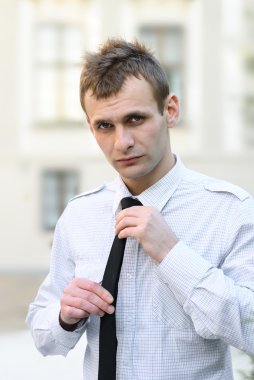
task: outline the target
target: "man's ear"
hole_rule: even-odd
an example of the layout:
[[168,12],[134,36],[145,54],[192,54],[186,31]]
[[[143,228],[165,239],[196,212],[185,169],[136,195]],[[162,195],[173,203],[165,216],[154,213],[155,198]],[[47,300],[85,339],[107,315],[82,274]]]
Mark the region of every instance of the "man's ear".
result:
[[179,117],[179,100],[177,96],[173,93],[170,93],[167,98],[165,102],[165,108],[167,124],[168,128],[170,128],[174,127]]

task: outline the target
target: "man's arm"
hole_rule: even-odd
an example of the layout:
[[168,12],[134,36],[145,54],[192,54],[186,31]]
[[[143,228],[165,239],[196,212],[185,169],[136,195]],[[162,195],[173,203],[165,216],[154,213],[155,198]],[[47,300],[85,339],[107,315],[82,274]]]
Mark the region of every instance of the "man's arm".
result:
[[[250,321],[254,311],[254,205],[252,199],[248,199],[242,203],[239,212],[236,216],[237,224],[235,230],[228,235],[228,245],[224,263],[218,268],[214,267],[200,255],[182,242],[178,242],[177,239],[169,228],[165,229],[166,222],[156,209],[149,207],[135,207],[124,210],[119,214],[116,220],[116,230],[120,238],[131,236],[136,238],[143,247],[145,252],[160,263],[157,268],[161,279],[168,286],[182,306],[185,313],[189,315],[198,334],[206,339],[221,339],[227,343],[247,352],[254,353],[254,323]],[[170,247],[167,253],[165,247]]]
[[66,232],[65,231],[62,219],[60,219],[56,227],[52,251],[50,272],[42,284],[34,302],[30,305],[26,321],[31,331],[36,346],[43,355],[66,355],[77,343],[86,328],[86,323],[80,323],[75,331],[67,331],[59,324],[59,312],[61,316],[61,320],[67,324],[71,325],[92,314],[102,316],[105,312],[110,313],[114,312],[114,308],[110,304],[113,300],[109,292],[96,283],[92,281],[84,279],[75,279],[75,263],[70,251]]

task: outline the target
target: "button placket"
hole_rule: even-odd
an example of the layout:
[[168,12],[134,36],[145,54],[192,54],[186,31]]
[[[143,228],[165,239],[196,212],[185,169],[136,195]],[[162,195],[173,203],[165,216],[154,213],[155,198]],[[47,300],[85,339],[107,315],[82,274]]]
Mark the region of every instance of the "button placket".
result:
[[125,338],[124,343],[125,358],[123,363],[125,367],[129,367],[132,362],[132,354],[133,342],[135,331],[135,316],[136,294],[136,288],[135,273],[137,264],[138,246],[138,242],[132,238],[128,238],[126,245],[124,259],[118,291],[122,292],[118,294],[118,299],[121,299],[121,305],[118,316],[122,319],[118,321],[120,326],[121,324],[121,328],[125,329],[129,332],[124,334]]

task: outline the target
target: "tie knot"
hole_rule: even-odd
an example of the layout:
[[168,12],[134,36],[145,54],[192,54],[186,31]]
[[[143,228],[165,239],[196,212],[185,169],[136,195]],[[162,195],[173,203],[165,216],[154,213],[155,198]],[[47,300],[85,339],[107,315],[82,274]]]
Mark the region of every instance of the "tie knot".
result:
[[137,199],[135,199],[131,197],[126,197],[121,200],[122,209],[124,209],[134,206],[142,206],[142,203]]

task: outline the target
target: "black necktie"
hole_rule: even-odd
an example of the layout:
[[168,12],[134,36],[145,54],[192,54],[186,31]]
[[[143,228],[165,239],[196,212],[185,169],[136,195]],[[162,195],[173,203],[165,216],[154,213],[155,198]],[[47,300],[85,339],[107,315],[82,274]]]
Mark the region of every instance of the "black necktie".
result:
[[[112,314],[105,314],[101,319],[100,325],[99,348],[99,367],[98,380],[116,380],[116,355],[117,347],[116,326],[115,313]],[[118,286],[118,282],[120,274],[126,242],[126,239],[120,239],[116,235],[111,248],[111,249],[102,281],[102,286],[108,290],[112,295],[114,299],[113,306],[116,306]],[[141,206],[142,204],[136,199],[128,197],[121,200],[122,209],[134,206]]]

